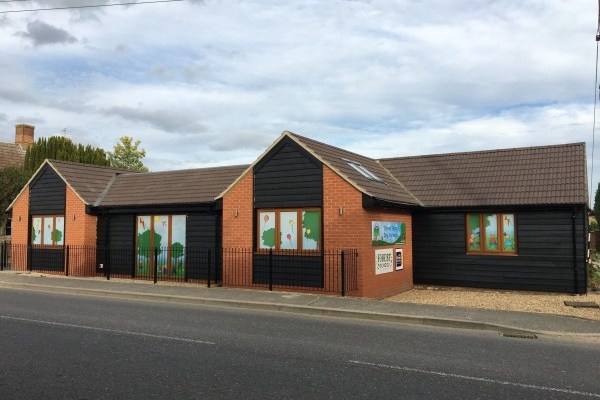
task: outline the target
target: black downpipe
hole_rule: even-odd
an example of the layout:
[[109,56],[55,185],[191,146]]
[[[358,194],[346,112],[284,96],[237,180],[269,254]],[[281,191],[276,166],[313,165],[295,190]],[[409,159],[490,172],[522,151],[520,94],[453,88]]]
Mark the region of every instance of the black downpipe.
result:
[[577,257],[576,253],[577,249],[576,240],[576,218],[577,208],[574,208],[572,212],[572,238],[573,270],[573,274],[574,284],[573,293],[576,294],[578,293],[578,280],[577,261]]

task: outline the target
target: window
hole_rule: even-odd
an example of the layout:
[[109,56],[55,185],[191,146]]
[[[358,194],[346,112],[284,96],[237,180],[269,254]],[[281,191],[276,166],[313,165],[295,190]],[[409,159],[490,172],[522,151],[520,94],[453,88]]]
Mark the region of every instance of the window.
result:
[[385,183],[382,179],[377,176],[370,171],[359,163],[354,161],[344,159],[345,162],[355,170],[358,172],[363,176],[370,180],[376,181],[381,183]]
[[467,252],[481,254],[481,253],[492,254],[516,254],[516,222],[514,213],[468,213],[466,217],[467,231]]
[[137,217],[137,255],[136,259],[137,265],[137,273],[150,275],[154,267],[154,249],[156,249],[157,269],[159,275],[165,275],[173,277],[184,277],[185,269],[186,218],[186,215],[145,215]]
[[12,228],[11,230],[12,222],[11,218],[8,218],[6,222],[5,231],[5,235],[7,236],[11,236]]
[[35,245],[56,246],[60,246],[64,245],[64,216],[60,215],[49,215],[45,216],[32,216],[32,221],[31,244]]
[[292,250],[315,251],[320,249],[321,211],[316,209],[283,209],[281,210],[261,210],[257,211],[257,217],[258,221],[257,226],[258,230],[257,235],[257,248],[264,250],[268,249],[281,250]]

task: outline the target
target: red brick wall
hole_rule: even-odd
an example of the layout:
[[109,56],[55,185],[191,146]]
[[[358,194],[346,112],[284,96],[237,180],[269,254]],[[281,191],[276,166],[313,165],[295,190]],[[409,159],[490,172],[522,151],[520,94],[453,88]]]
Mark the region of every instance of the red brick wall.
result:
[[69,275],[90,276],[95,274],[95,251],[97,227],[97,217],[90,215],[85,212],[85,205],[68,185],[66,191],[65,232],[65,245],[69,246]]
[[14,204],[12,210],[12,246],[11,250],[12,254],[12,270],[27,270],[27,254],[26,249],[28,242],[28,236],[29,228],[28,224],[29,218],[29,189],[27,186],[24,191],[19,195]]
[[245,253],[236,253],[234,249],[243,249],[247,251],[253,248],[253,171],[249,170],[223,198],[223,205],[222,216],[223,220],[222,237],[222,246],[224,250],[223,259],[223,286],[250,286],[252,282],[252,255]]
[[[362,194],[325,165],[323,171],[324,193],[324,208],[323,212],[324,226],[324,239],[325,249],[345,249],[352,248],[358,250],[359,276],[359,290],[348,294],[358,296],[376,298],[386,297],[413,288],[412,273],[412,218],[410,212],[376,211],[365,210],[362,206]],[[393,248],[403,248],[404,270],[375,275],[375,248],[371,244],[371,221],[383,221],[404,222],[406,226],[406,243]],[[340,216],[339,208],[343,208],[343,212]],[[376,248],[382,249],[387,247]]]

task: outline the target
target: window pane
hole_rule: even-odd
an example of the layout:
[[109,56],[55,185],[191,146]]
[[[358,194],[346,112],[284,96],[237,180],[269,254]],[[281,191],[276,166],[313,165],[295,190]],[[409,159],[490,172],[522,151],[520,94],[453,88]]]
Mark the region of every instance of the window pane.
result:
[[320,215],[320,211],[303,211],[302,214],[302,248],[305,250],[318,250],[320,241],[320,230],[321,226]]
[[275,212],[259,212],[259,236],[258,240],[260,249],[266,249],[275,248]]
[[503,232],[503,250],[506,251],[513,252],[516,250],[515,235],[515,223],[514,214],[502,214]]
[[152,269],[150,264],[151,262],[152,254],[150,250],[151,246],[150,238],[151,232],[151,216],[138,216],[137,223],[137,274],[144,275],[149,275]]
[[280,246],[280,249],[298,249],[297,226],[297,211],[293,211],[291,212],[280,212],[279,217]]
[[154,246],[159,248],[168,246],[169,234],[169,229],[170,229],[168,216],[164,215],[162,216],[154,216]]
[[171,255],[171,276],[184,277],[185,259],[186,228],[186,215],[172,215],[172,234]]
[[497,214],[485,214],[485,250],[494,251],[498,250],[498,239]]
[[477,251],[481,250],[480,241],[480,214],[468,214],[468,248],[469,251]]
[[54,222],[54,218],[52,217],[44,217],[43,220],[43,244],[46,245],[52,245],[53,243],[52,239],[53,237]]
[[35,217],[33,218],[32,219],[32,230],[31,243],[34,244],[41,244],[42,234],[42,218],[40,217]]
[[54,242],[54,244],[59,245],[63,245],[64,243],[64,217],[58,217],[58,215],[55,219],[55,228],[53,236]]

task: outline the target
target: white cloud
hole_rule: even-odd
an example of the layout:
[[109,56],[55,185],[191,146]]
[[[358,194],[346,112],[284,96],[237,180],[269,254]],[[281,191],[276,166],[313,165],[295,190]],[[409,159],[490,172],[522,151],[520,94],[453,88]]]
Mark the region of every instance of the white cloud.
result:
[[[0,54],[11,54],[0,61],[0,109],[6,118],[0,121],[0,140],[12,140],[15,120],[23,117],[36,118],[38,135],[51,134],[66,127],[80,140],[109,148],[125,133],[143,141],[152,170],[251,161],[285,129],[347,148],[377,156],[456,151],[585,140],[590,142],[593,93],[595,7],[587,1],[549,2],[543,0],[482,2],[474,0],[425,2],[376,0],[351,2],[345,0],[294,2],[248,0],[234,3],[216,1],[171,3],[72,11],[13,14],[0,20]],[[23,46],[23,33],[31,23],[42,23],[63,31],[78,41],[58,46]],[[40,6],[69,4],[69,0],[36,1]]]

